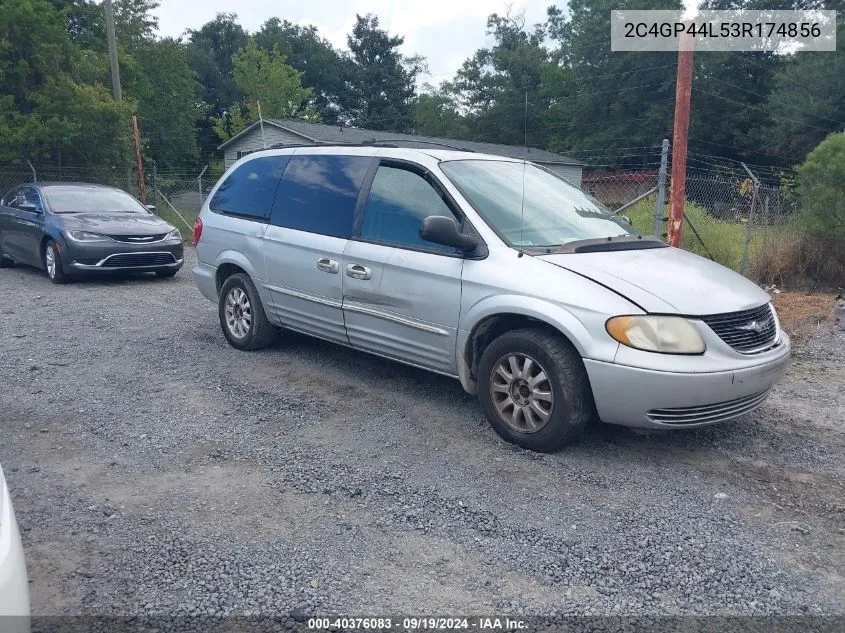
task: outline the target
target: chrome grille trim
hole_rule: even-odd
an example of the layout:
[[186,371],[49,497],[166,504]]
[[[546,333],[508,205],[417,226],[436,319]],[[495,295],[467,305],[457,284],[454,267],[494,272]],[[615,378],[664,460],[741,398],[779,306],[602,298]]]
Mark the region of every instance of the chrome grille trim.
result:
[[670,425],[694,425],[714,423],[732,419],[748,413],[759,407],[768,397],[770,390],[725,402],[689,407],[655,409],[648,411],[647,416],[654,422]]
[[727,344],[735,350],[744,354],[752,354],[761,352],[776,345],[779,339],[779,325],[774,311],[768,303],[757,308],[730,313],[707,315],[698,317],[706,324]]

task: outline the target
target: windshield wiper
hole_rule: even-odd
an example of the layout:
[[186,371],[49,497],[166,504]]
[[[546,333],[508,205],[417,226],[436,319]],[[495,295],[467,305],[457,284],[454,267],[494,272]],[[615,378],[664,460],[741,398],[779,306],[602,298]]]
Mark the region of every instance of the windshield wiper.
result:
[[610,236],[603,238],[584,239],[573,241],[556,248],[551,252],[555,254],[562,253],[585,253],[662,248],[669,246],[658,238],[653,236],[645,236],[638,234],[627,234],[620,236]]

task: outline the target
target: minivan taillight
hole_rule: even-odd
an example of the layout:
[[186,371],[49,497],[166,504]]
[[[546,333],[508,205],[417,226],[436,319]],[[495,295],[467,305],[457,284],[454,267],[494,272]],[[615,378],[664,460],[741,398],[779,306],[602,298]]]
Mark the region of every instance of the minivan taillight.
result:
[[193,239],[194,237],[194,246],[198,245],[202,233],[203,227],[203,222],[199,216],[195,219]]

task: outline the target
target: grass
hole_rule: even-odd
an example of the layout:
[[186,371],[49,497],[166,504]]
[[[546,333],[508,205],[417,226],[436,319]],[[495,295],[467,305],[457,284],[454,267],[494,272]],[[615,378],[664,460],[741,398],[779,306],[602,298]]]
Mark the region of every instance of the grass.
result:
[[[747,224],[742,222],[722,220],[715,217],[703,207],[693,202],[687,201],[685,205],[686,220],[683,232],[682,247],[687,250],[711,259],[734,270],[740,270],[747,235]],[[796,227],[792,225],[752,227],[751,241],[748,246],[748,269],[758,259],[772,240],[790,234]],[[635,229],[644,234],[653,234],[654,214],[656,201],[653,196],[640,202],[624,212],[630,218]],[[696,230],[701,240],[695,235]]]

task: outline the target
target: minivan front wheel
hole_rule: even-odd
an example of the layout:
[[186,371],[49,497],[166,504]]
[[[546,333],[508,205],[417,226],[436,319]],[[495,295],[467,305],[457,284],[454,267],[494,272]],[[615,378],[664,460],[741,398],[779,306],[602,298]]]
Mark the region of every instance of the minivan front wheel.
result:
[[505,333],[490,343],[483,353],[478,370],[478,395],[490,424],[503,439],[528,449],[541,452],[552,452],[578,439],[593,415],[594,407],[586,371],[579,355],[565,339],[541,329],[523,329]]
[[269,346],[276,338],[277,330],[267,319],[257,292],[250,278],[245,273],[237,273],[226,279],[219,293],[219,318],[224,335],[232,346],[241,350],[257,350]]

